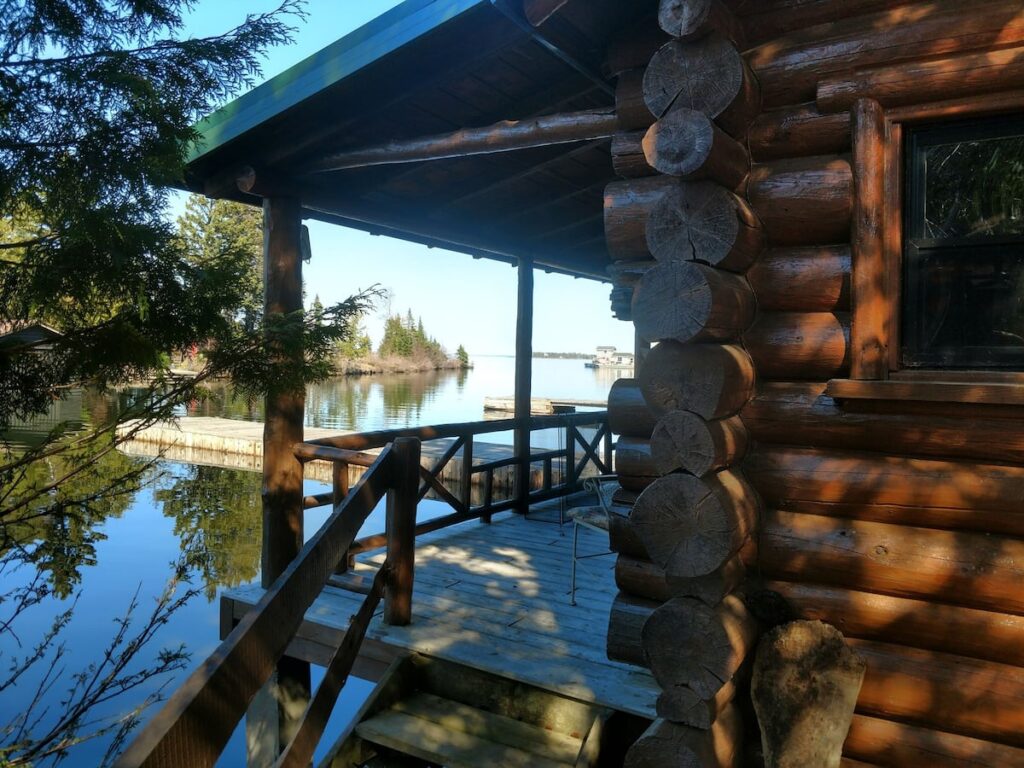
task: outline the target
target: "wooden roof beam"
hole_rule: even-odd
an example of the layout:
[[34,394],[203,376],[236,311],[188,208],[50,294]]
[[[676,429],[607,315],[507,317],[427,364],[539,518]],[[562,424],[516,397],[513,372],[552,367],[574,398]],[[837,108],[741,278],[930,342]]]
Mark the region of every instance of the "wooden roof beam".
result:
[[327,156],[311,163],[301,170],[304,175],[375,166],[467,157],[609,138],[619,129],[618,119],[613,107],[579,112],[548,115],[521,121],[503,121],[487,127],[463,129],[450,133],[398,141],[346,151]]

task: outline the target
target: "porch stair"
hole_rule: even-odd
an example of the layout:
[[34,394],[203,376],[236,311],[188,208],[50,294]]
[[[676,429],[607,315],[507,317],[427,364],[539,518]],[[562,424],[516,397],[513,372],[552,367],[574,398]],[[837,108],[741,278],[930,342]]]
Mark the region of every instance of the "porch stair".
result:
[[395,661],[322,765],[331,768],[399,768],[503,766],[509,768],[556,768],[597,766],[610,710],[488,673],[418,653]]

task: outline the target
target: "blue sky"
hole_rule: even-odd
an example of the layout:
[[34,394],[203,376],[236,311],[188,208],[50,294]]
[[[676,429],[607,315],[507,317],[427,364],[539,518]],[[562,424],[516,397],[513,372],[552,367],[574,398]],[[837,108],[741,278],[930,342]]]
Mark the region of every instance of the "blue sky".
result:
[[[313,259],[305,268],[307,300],[319,295],[324,305],[341,300],[357,290],[378,283],[392,292],[391,311],[403,313],[409,308],[423,319],[426,329],[451,351],[463,343],[471,354],[513,354],[516,317],[516,270],[509,265],[359,232],[317,222],[309,222]],[[591,352],[598,345],[609,344],[632,350],[633,326],[611,318],[608,284],[537,272],[535,282],[534,350]],[[398,0],[306,0],[307,21],[299,23],[293,45],[270,50],[264,68],[264,79],[268,79],[398,4]],[[273,0],[201,0],[191,15],[186,33],[195,37],[220,33],[239,23],[246,13],[266,12],[278,4]],[[384,322],[381,315],[366,318],[366,327],[377,343]]]

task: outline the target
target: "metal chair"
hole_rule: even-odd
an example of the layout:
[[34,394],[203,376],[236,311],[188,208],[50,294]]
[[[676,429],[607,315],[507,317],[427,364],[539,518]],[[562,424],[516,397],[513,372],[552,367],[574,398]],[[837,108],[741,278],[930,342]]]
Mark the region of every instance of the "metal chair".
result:
[[612,554],[612,550],[583,556],[578,556],[578,536],[580,527],[586,528],[607,534],[609,530],[609,519],[611,514],[617,514],[611,508],[608,500],[605,496],[605,485],[610,485],[617,480],[617,475],[600,475],[583,480],[584,489],[595,494],[600,506],[586,506],[569,508],[568,514],[573,523],[570,599],[570,605],[575,606],[576,577],[577,561],[584,559]]

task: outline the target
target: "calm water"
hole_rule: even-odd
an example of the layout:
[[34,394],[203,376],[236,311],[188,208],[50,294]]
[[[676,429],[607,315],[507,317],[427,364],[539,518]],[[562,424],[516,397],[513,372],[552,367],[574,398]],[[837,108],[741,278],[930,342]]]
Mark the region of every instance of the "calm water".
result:
[[[61,531],[63,546],[44,563],[55,595],[18,618],[18,637],[0,634],[0,669],[14,656],[24,656],[59,611],[69,608],[77,593],[74,615],[63,634],[66,650],[61,663],[70,675],[95,658],[114,632],[114,624],[138,590],[140,622],[165,587],[171,566],[188,541],[194,567],[191,585],[199,592],[157,634],[151,650],[183,644],[191,651],[193,667],[218,645],[218,598],[222,589],[258,579],[261,529],[258,474],[162,461],[148,473],[148,485],[136,494],[105,505],[67,545],[68,531]],[[306,422],[308,426],[366,431],[375,429],[481,420],[484,396],[512,394],[514,359],[503,357],[479,357],[472,371],[336,379],[310,389],[307,397]],[[534,360],[534,396],[603,399],[621,371],[596,371],[585,368],[581,360]],[[261,409],[232,399],[226,387],[213,387],[210,398],[189,407],[187,413],[260,421]],[[56,420],[102,421],[117,405],[116,399],[74,392],[54,415]],[[39,676],[0,693],[0,728],[23,710]],[[332,730],[342,727],[371,687],[366,681],[351,680],[332,722]],[[97,764],[106,749],[102,743],[87,743],[74,748],[67,764],[84,767]],[[116,454],[97,468],[90,481],[129,468],[139,460]],[[226,766],[244,765],[244,745],[238,733],[221,763]],[[20,428],[14,438],[23,443],[33,442],[50,427],[43,424]],[[425,519],[448,510],[442,505],[425,500],[418,514]],[[312,534],[327,514],[326,510],[307,513],[306,532]],[[34,575],[25,570],[2,574],[8,588]],[[55,708],[70,680],[55,684],[49,695]],[[379,511],[367,522],[367,533],[384,529]],[[319,483],[307,482],[307,494],[326,490]],[[488,436],[492,442],[512,441],[510,435]],[[558,439],[552,434],[538,445]],[[314,669],[314,686],[320,677]]]

